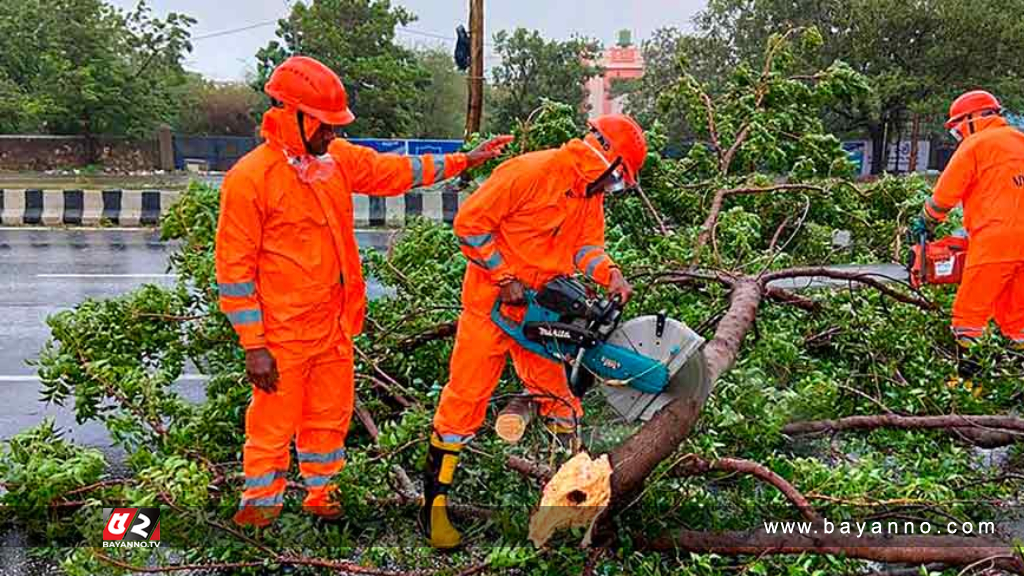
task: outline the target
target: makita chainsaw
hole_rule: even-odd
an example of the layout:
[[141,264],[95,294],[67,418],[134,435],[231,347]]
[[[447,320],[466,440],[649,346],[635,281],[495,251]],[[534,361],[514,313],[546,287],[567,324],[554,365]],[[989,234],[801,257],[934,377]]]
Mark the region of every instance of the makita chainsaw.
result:
[[627,421],[650,419],[656,412],[675,398],[699,395],[707,386],[706,365],[702,350],[704,340],[680,321],[668,318],[664,312],[622,321],[622,307],[618,300],[592,297],[581,283],[569,277],[558,277],[536,291],[526,290],[526,307],[522,322],[508,317],[501,302],[497,302],[492,311],[492,320],[523,347],[537,354],[565,364],[570,388],[580,398],[595,384],[599,384],[609,404]]

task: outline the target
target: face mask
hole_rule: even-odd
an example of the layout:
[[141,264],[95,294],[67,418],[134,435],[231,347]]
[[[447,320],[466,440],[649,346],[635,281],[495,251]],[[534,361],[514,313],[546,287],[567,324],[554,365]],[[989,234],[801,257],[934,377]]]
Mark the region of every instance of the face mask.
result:
[[949,131],[952,136],[958,143],[962,141],[963,137],[959,130],[957,128],[953,128],[949,130]]
[[289,157],[289,163],[295,169],[300,181],[309,184],[325,181],[332,177],[336,170],[336,166],[332,156],[328,153],[320,156],[305,155],[298,157]]
[[586,194],[588,197],[603,193],[608,195],[623,193],[626,189],[624,178],[622,174],[621,163],[621,159],[616,159],[615,163],[609,163],[606,157],[584,140],[583,143],[595,153],[603,162],[607,166],[607,170],[595,181],[587,185]]

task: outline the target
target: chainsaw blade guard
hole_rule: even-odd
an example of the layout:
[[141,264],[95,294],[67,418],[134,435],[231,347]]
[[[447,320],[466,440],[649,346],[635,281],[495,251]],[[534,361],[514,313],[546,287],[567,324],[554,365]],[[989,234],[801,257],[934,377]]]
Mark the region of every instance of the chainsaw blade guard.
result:
[[[706,363],[702,350],[704,339],[680,321],[655,315],[649,315],[632,319],[622,324],[608,338],[606,346],[623,349],[648,358],[660,365],[663,369],[633,375],[637,380],[631,383],[605,381],[601,386],[601,390],[610,406],[628,423],[637,420],[648,421],[659,410],[677,398],[699,397],[707,393],[710,387],[707,375]],[[667,380],[655,385],[652,379],[656,375]]]

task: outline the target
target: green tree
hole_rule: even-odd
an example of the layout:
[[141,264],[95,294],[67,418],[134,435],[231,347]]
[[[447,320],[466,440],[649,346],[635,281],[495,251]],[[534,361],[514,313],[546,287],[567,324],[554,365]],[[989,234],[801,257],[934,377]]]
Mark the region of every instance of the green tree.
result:
[[468,89],[465,76],[456,70],[453,57],[447,49],[428,48],[416,50],[416,60],[429,74],[429,82],[421,92],[418,108],[419,120],[410,132],[412,136],[427,138],[462,138],[464,134],[467,97]]
[[[834,130],[868,132],[878,151],[886,140],[893,142],[892,134],[904,133],[912,116],[924,117],[924,130],[938,131],[949,101],[963,90],[985,86],[1016,106],[1024,102],[1024,27],[1011,15],[1024,13],[1023,0],[931,0],[924,2],[904,2],[897,0],[758,0],[712,0],[695,21],[701,36],[727,45],[732,58],[756,58],[765,39],[792,26],[815,26],[829,37],[816,59],[805,63],[808,70],[826,66],[836,59],[841,60],[868,77],[873,89],[871,99],[835,112],[830,124]],[[874,172],[880,171],[883,155],[875,154]]]
[[350,135],[385,137],[407,136],[416,124],[419,114],[420,91],[430,83],[429,74],[418,62],[412,51],[395,43],[395,28],[415,21],[416,17],[406,9],[392,5],[390,0],[313,0],[294,4],[289,17],[278,21],[277,38],[257,53],[257,75],[254,88],[261,90],[274,68],[290,56],[300,54],[316,58],[337,72],[345,83],[356,119],[347,129]]
[[512,32],[500,31],[494,36],[495,50],[502,60],[493,70],[494,98],[490,105],[489,127],[495,131],[507,131],[513,127],[517,119],[524,119],[546,99],[578,105],[580,123],[585,115],[586,80],[598,73],[598,68],[591,64],[599,54],[597,42],[577,37],[566,41],[546,40],[537,32],[519,28]]
[[685,33],[671,26],[655,30],[651,37],[641,44],[644,63],[644,75],[630,86],[626,97],[625,112],[633,116],[642,126],[649,127],[660,121],[668,140],[668,146],[678,147],[685,141],[692,140],[695,135],[680,115],[664,115],[658,106],[658,99],[667,90],[677,83],[684,75],[689,75],[711,87],[717,87],[726,79],[721,72],[736,63],[729,61],[729,55],[723,44],[714,39]]
[[186,93],[180,101],[181,107],[175,127],[176,131],[187,134],[206,135],[252,136],[256,134],[256,111],[263,102],[260,94],[254,91],[251,86],[241,83],[221,83],[208,81],[198,76],[192,78]]
[[178,109],[175,101],[187,78],[181,65],[185,56],[191,50],[188,28],[196,21],[187,16],[171,12],[165,19],[155,18],[143,0],[130,12],[121,11],[101,0],[25,0],[0,3],[0,130],[12,132],[40,132],[93,135],[98,134],[146,134],[159,123],[172,121]]

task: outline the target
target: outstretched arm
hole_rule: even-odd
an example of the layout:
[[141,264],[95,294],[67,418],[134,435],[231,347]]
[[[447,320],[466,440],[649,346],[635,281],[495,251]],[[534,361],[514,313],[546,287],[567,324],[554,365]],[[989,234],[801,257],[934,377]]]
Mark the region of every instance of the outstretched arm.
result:
[[512,140],[512,136],[500,136],[486,142],[469,153],[431,154],[412,156],[379,153],[367,147],[356,145],[342,139],[336,139],[330,144],[329,152],[335,160],[351,178],[353,191],[367,195],[386,196],[399,195],[413,188],[432,185],[436,182],[456,176],[465,170],[476,166],[501,154],[505,145]]

